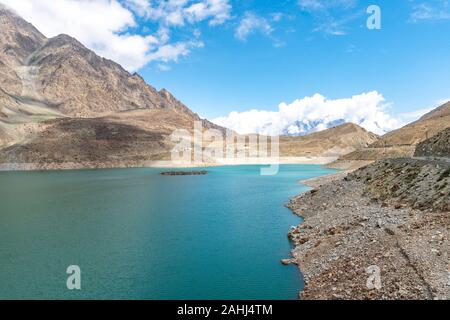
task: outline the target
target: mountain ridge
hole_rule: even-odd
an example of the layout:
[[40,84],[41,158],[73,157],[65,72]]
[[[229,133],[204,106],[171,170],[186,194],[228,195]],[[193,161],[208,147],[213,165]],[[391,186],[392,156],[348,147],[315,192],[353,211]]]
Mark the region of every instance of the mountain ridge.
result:
[[332,157],[341,156],[350,152],[362,149],[373,143],[379,139],[377,135],[370,132],[358,125],[353,123],[346,123],[322,131],[299,137],[294,137],[284,136],[280,137],[280,143],[281,153],[285,156],[321,156]]
[[[193,134],[194,122],[200,121],[205,129],[216,129],[225,134],[226,129],[201,118],[166,89],[157,90],[136,73],[132,74],[113,61],[100,57],[73,37],[63,34],[47,39],[36,28],[14,13],[1,9],[0,14],[0,48],[10,48],[0,52],[0,69],[5,71],[0,78],[0,163],[31,164],[31,168],[46,169],[102,167],[146,166],[149,161],[170,160],[170,153],[175,145],[170,136],[177,128]],[[363,147],[377,140],[376,136],[355,125],[343,124],[305,137],[281,137],[281,156],[291,157],[335,157]]]
[[418,120],[403,127],[388,133],[383,136],[378,140],[374,142],[367,147],[341,156],[337,161],[330,165],[330,167],[337,168],[345,168],[358,164],[365,165],[368,163],[384,159],[396,158],[413,157],[417,148],[423,145],[427,141],[437,136],[450,127],[450,102],[447,102],[423,116]]

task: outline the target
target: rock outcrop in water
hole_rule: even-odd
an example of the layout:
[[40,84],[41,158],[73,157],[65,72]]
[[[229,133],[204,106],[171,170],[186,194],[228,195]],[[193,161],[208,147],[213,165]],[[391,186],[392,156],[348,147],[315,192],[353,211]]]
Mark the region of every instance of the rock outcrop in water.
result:
[[206,175],[209,173],[206,171],[171,171],[167,172],[162,172],[161,175],[166,176],[193,176]]

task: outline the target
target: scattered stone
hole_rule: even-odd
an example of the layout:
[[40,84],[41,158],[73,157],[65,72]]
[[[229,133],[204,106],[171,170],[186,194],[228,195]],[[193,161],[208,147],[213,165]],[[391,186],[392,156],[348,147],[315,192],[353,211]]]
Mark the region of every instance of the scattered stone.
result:
[[[288,207],[304,218],[308,228],[300,226],[301,236],[293,239],[294,248],[293,253],[306,280],[305,290],[301,294],[301,299],[393,299],[448,299],[450,295],[450,284],[448,264],[449,254],[445,249],[450,247],[448,232],[450,217],[448,208],[450,198],[446,188],[443,195],[433,187],[441,177],[450,186],[449,178],[443,174],[450,168],[450,163],[439,162],[439,169],[432,161],[409,159],[391,159],[381,161],[352,173],[345,179],[341,177],[321,185],[313,195],[305,194],[292,200]],[[380,283],[371,282],[373,290],[368,290],[369,281],[377,281],[378,276]],[[390,189],[395,185],[394,192]]]

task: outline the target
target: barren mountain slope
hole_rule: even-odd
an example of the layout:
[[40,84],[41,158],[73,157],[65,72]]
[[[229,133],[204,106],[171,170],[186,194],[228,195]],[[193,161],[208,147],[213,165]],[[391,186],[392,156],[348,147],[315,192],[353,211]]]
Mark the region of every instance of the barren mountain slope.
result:
[[[166,90],[159,91],[148,85],[138,74],[131,74],[114,62],[100,57],[70,36],[60,35],[48,40],[31,25],[13,13],[0,8],[0,48],[4,50],[0,55],[0,87],[0,147],[7,147],[0,155],[0,162],[33,163],[39,166],[48,165],[48,161],[71,163],[90,161],[99,161],[101,166],[115,166],[118,158],[122,159],[122,166],[137,160],[142,161],[158,159],[166,159],[174,144],[168,138],[175,129],[193,130],[195,121],[202,121],[204,129],[214,128],[223,132],[226,130],[200,118]],[[377,141],[378,137],[353,124],[346,124],[304,137],[282,137],[280,155],[284,157],[336,157],[365,147]],[[114,144],[122,146],[126,154]]]
[[434,110],[424,116],[417,121],[399,129],[386,134],[377,141],[371,144],[369,147],[346,154],[341,157],[334,163],[329,166],[339,168],[345,168],[348,166],[355,166],[359,162],[364,165],[368,162],[391,158],[412,157],[416,149],[417,145],[450,127],[450,102]]
[[389,133],[383,136],[381,140],[373,144],[372,147],[376,147],[410,145],[416,145],[425,140],[435,135],[446,128],[450,127],[450,102],[449,102],[427,114],[417,121],[410,124],[402,128]]
[[39,71],[36,80],[39,84],[38,93],[59,106],[58,108],[66,115],[74,117],[90,117],[101,116],[120,111],[139,109],[171,109],[197,117],[188,108],[175,99],[166,91],[159,92],[148,84],[137,74],[131,74],[114,62],[100,57],[73,38],[66,35],[61,35],[49,40],[43,48],[33,54],[29,59],[29,65],[37,67]]
[[416,157],[435,157],[450,158],[450,128],[448,128],[427,140],[419,144],[416,149],[415,154]]
[[0,6],[0,148],[5,148],[0,153],[0,163],[30,163],[44,167],[53,162],[58,166],[61,162],[82,166],[81,161],[99,161],[89,166],[115,166],[119,159],[122,167],[133,162],[167,158],[173,145],[168,136],[177,129],[193,130],[195,121],[202,121],[204,128],[224,129],[200,118],[166,90],[158,91],[149,85],[138,75],[129,73],[116,63],[98,56],[75,39],[64,34],[47,40],[36,28],[13,13]]
[[280,142],[281,154],[284,156],[328,156],[330,157],[343,155],[356,150],[364,148],[378,140],[378,136],[365,130],[359,126],[351,123],[342,125],[319,132],[303,137],[281,137]]

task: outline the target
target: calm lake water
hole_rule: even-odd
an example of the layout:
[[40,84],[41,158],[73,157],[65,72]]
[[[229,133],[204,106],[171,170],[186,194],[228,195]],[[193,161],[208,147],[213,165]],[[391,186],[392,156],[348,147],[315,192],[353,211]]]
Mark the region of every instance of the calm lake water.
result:
[[[289,256],[291,248],[287,236],[290,227],[301,221],[283,206],[293,196],[308,189],[297,180],[326,174],[332,171],[319,166],[307,165],[282,165],[279,174],[275,176],[260,176],[259,166],[245,166],[210,168],[207,176],[160,177],[158,169],[126,169],[54,172],[0,172],[0,299],[296,299],[303,284],[298,270],[293,266],[282,266],[280,260]],[[68,265],[77,265],[81,268],[82,291],[69,291],[66,286]]]

